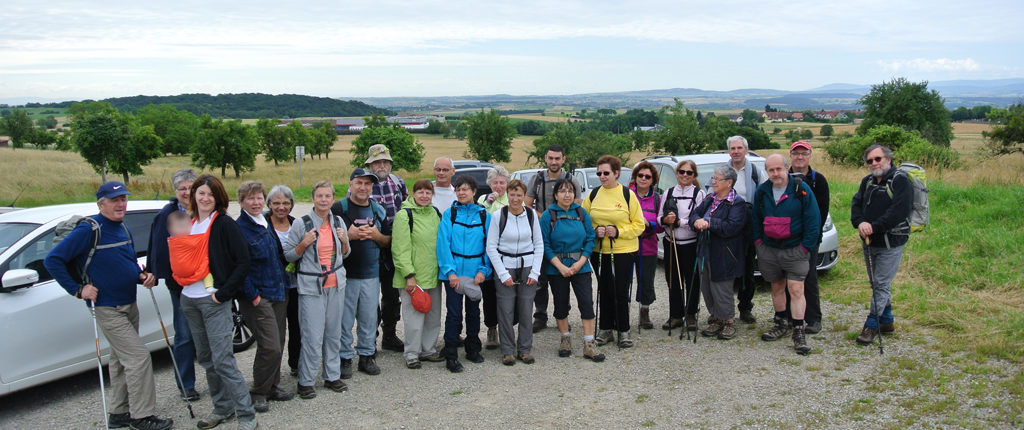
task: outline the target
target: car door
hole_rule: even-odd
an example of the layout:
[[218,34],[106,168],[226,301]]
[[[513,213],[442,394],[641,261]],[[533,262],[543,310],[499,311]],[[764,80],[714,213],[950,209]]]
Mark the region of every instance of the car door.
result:
[[[157,312],[153,305],[154,296],[160,307],[160,315],[167,319],[164,322],[169,336],[173,336],[172,309],[169,292],[164,284],[161,283],[152,289],[153,297],[148,290],[140,285],[137,289],[137,302],[140,314],[139,334],[143,342],[150,345],[150,349],[154,348],[153,344],[158,345],[164,343],[163,334]],[[153,219],[159,211],[129,211],[124,218],[124,224],[131,233],[138,263],[140,267],[144,267],[146,260],[146,253]]]

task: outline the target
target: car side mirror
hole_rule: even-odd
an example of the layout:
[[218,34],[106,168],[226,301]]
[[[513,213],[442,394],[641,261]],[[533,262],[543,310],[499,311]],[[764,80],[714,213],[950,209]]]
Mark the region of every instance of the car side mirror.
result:
[[28,269],[13,269],[5,272],[0,280],[0,293],[9,293],[19,289],[28,287],[33,285],[39,281],[39,275],[36,270]]

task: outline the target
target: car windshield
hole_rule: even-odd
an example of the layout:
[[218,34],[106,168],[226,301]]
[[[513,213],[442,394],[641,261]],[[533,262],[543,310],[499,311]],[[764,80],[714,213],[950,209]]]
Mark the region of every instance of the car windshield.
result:
[[4,252],[9,247],[23,237],[35,229],[39,227],[39,224],[23,223],[0,223],[0,253]]

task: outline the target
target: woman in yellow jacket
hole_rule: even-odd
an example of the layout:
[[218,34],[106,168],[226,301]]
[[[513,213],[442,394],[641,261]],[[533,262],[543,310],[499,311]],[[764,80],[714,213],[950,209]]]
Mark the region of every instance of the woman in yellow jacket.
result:
[[632,272],[639,247],[638,237],[645,229],[645,221],[637,195],[617,182],[621,169],[621,162],[617,157],[606,155],[599,158],[597,164],[597,175],[602,185],[594,189],[583,199],[582,207],[589,212],[596,234],[595,252],[601,256],[598,265],[598,295],[599,333],[596,339],[599,346],[613,341],[613,330],[618,332],[617,347],[626,348],[633,346],[629,330],[629,301]]

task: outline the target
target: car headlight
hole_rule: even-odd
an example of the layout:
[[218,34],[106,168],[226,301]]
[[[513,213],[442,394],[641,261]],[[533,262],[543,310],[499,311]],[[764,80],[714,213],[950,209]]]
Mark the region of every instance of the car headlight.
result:
[[830,213],[826,215],[826,219],[824,225],[823,223],[822,231],[823,233],[828,231],[834,228],[833,222]]

